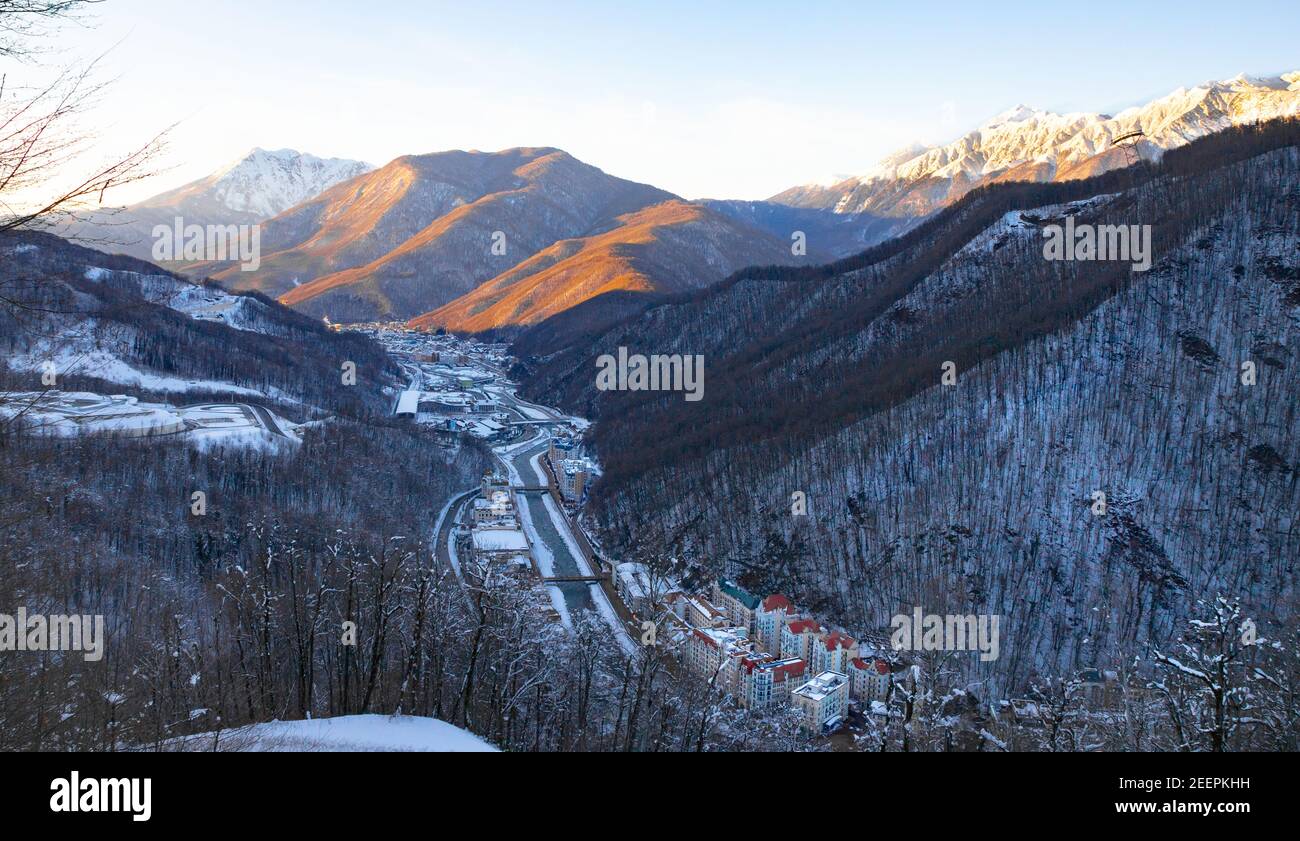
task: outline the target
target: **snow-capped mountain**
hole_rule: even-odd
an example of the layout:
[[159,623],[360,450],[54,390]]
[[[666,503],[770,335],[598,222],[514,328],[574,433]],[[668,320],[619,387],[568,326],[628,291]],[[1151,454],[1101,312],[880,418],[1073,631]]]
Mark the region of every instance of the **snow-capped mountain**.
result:
[[258,148],[208,176],[127,207],[102,209],[57,232],[101,251],[126,254],[139,259],[152,260],[153,231],[156,225],[173,226],[178,218],[188,225],[238,225],[259,223],[312,198],[339,183],[374,170],[372,164],[336,158],[325,159],[288,149],[269,151]]
[[335,184],[372,171],[375,167],[365,162],[335,158],[324,159],[290,149],[271,151],[255,148],[247,155],[204,178],[140,203],[139,207],[174,206],[189,203],[202,202],[242,214],[249,214],[265,220],[319,194]]
[[944,145],[910,147],[889,156],[871,171],[830,186],[814,185],[799,186],[775,196],[772,201],[803,207],[831,209],[838,213],[870,212],[882,215],[923,216],[957,199],[976,186],[999,180],[1059,181],[1085,177],[1131,164],[1138,157],[1154,160],[1163,152],[1231,126],[1300,114],[1300,70],[1273,77],[1238,77],[1177,90],[1164,97],[1112,116],[1094,113],[1060,114],[1017,105],[955,141]]
[[[609,292],[629,293],[623,299],[696,290],[751,264],[789,264],[797,261],[789,244],[789,227],[777,234],[735,214],[683,200],[666,191],[612,176],[553,147],[526,147],[490,153],[457,150],[399,158],[376,171],[326,191],[263,224],[261,267],[250,272],[230,263],[186,267],[195,276],[205,275],[239,289],[256,289],[310,315],[344,321],[413,317],[420,326],[475,331],[534,324]],[[814,238],[814,253],[830,258],[836,254]],[[853,219],[812,211],[802,215],[827,217],[834,223]],[[501,232],[501,251],[491,251],[494,232]]]

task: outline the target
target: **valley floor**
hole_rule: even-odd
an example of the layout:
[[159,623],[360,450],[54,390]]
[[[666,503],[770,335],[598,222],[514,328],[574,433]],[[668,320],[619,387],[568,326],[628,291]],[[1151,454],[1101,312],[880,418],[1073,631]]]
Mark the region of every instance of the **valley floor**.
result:
[[[553,441],[587,427],[587,421],[521,399],[500,368],[473,343],[460,343],[446,336],[429,340],[460,359],[459,369],[477,374],[473,392],[492,402],[497,418],[506,415],[513,432],[492,443],[492,451],[510,487],[537,576],[542,580],[556,615],[565,628],[572,628],[578,612],[593,612],[608,629],[622,651],[630,655],[636,648],[625,621],[633,616],[609,582],[610,566],[583,549],[586,539],[575,534],[580,529],[568,512],[543,461]],[[451,501],[434,526],[435,556],[462,576],[464,571],[456,540],[474,525],[470,511],[476,493],[468,492]],[[377,331],[375,335],[411,374],[410,390],[433,395],[450,372],[447,365],[417,362],[411,355],[411,343],[421,341],[406,331]],[[440,422],[421,414],[420,422]]]

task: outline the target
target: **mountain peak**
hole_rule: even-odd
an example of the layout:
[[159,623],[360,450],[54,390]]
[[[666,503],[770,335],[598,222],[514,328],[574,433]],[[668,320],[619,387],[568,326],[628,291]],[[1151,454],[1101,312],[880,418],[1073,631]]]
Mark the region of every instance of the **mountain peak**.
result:
[[1012,108],[997,114],[982,126],[981,130],[988,130],[1002,127],[1009,124],[1022,123],[1041,116],[1048,116],[1051,112],[1035,109],[1022,104],[1018,104]]
[[249,160],[259,158],[271,158],[285,160],[291,160],[303,158],[320,160],[314,156],[300,152],[290,148],[283,148],[274,150],[270,150],[260,147],[253,147],[243,160]]
[[215,202],[229,210],[269,218],[317,195],[333,185],[373,170],[374,166],[365,162],[335,158],[322,158],[288,148],[273,150],[255,146],[248,154],[199,183]]

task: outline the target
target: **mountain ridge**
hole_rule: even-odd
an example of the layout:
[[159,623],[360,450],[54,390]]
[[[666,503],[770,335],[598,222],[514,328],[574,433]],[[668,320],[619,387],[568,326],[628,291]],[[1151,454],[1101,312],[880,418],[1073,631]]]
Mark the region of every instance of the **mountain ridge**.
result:
[[789,263],[792,259],[787,245],[773,236],[760,237],[738,222],[701,204],[674,199],[618,217],[618,225],[593,236],[559,241],[447,305],[409,321],[410,326],[421,329],[443,328],[479,333],[504,327],[528,327],[597,296],[614,291],[672,293],[697,288],[754,262]]
[[252,225],[307,200],[335,184],[374,168],[368,163],[336,158],[323,158],[289,149],[271,151],[255,148],[247,154],[204,177],[127,206],[94,210],[53,232],[107,253],[119,253],[178,269],[187,267],[179,261],[159,261],[153,254],[153,229],[160,224],[171,229],[179,218],[187,225]]
[[[1174,91],[1142,105],[1130,107],[1114,115],[1085,112],[1061,114],[1018,105],[999,114],[952,142],[930,146],[910,147],[887,156],[872,170],[832,185],[801,185],[773,196],[769,201],[797,206],[830,209],[837,213],[868,212],[884,215],[923,216],[960,197],[977,185],[1004,180],[1056,181],[1083,178],[1128,165],[1136,158],[1155,161],[1165,151],[1231,126],[1300,114],[1300,70],[1269,77],[1240,76]],[[1115,143],[1128,136],[1129,150]]]
[[261,270],[250,274],[229,268],[214,276],[239,288],[257,288],[309,313],[343,319],[416,316],[453,300],[560,239],[589,234],[611,224],[618,215],[675,197],[657,188],[613,177],[553,147],[521,147],[494,153],[452,151],[400,158],[380,170],[339,186],[271,221],[264,228],[265,253]]
[[[604,473],[592,493],[601,544],[618,553],[651,543],[765,592],[780,592],[859,627],[880,628],[900,604],[953,613],[990,612],[1008,617],[1002,633],[1022,641],[1013,656],[964,675],[1016,692],[1038,675],[1118,662],[1151,645],[1164,645],[1202,593],[1232,589],[1261,611],[1295,586],[1293,523],[1300,457],[1294,430],[1296,334],[1300,121],[1232,129],[1171,152],[1158,164],[1062,183],[989,185],[971,192],[909,233],[836,265],[812,268],[750,268],[691,297],[648,306],[636,317],[522,360],[528,395],[558,395],[565,410],[588,417]],[[1153,224],[1153,268],[1138,274],[1121,262],[1054,262],[1043,258],[1041,228],[1073,215],[1082,223]],[[691,404],[672,392],[601,392],[596,386],[597,358],[618,348],[704,356],[707,399]],[[1106,493],[1113,516],[1103,519],[1088,510],[1096,490]],[[1242,359],[1270,369],[1249,385],[1240,380]],[[808,516],[791,516],[791,493],[806,495]],[[955,364],[955,384],[940,384],[946,361]]]

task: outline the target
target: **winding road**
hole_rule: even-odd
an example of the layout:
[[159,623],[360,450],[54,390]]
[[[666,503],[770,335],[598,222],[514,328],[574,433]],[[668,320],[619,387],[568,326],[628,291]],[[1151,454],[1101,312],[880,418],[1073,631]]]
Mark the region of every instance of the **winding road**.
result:
[[[533,462],[548,449],[553,436],[547,424],[569,423],[571,419],[547,407],[521,400],[504,387],[491,387],[484,389],[496,396],[508,412],[529,423],[520,438],[508,445],[494,449],[494,454],[509,477],[520,509],[520,517],[544,577],[590,578],[600,572],[591,568],[579,549],[568,519],[549,492],[517,490],[524,487],[545,487],[549,485],[548,476]],[[624,651],[634,650],[635,646],[610,596],[598,581],[564,581],[545,584],[558,596],[570,620],[579,611],[591,611],[601,616],[614,633]],[[467,504],[476,492],[470,491],[452,500],[435,536],[438,560],[454,568],[448,546],[453,526],[463,520]]]

